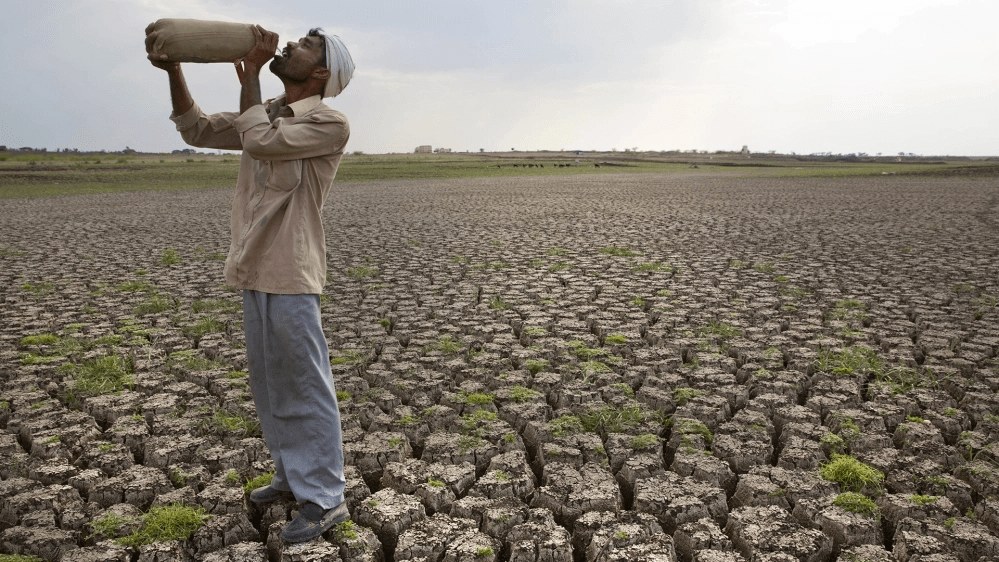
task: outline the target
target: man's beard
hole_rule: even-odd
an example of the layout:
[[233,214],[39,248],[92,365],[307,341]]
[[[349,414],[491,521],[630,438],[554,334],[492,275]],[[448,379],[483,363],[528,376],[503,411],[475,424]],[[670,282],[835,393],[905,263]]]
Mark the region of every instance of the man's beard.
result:
[[299,78],[288,74],[282,64],[286,59],[276,57],[270,61],[269,68],[270,72],[283,81],[299,84],[305,83],[308,79],[309,75]]

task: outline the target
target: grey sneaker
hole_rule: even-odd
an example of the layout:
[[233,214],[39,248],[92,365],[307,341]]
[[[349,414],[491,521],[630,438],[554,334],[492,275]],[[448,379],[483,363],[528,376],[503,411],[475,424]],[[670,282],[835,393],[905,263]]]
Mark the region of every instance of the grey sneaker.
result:
[[309,502],[302,506],[294,520],[285,527],[281,533],[281,539],[287,543],[296,543],[307,542],[316,538],[336,524],[348,520],[350,516],[345,501],[335,507],[324,511],[319,505]]
[[285,491],[277,489],[269,485],[267,485],[262,487],[254,489],[249,496],[250,500],[255,503],[267,503],[279,500],[294,500],[294,495],[289,491]]

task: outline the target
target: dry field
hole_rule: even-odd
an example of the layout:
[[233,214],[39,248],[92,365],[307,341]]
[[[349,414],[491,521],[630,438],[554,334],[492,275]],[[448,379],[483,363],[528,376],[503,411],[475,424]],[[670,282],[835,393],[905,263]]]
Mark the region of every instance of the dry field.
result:
[[[239,296],[222,285],[221,269],[228,242],[229,189],[163,191],[2,200],[0,210],[0,553],[69,561],[235,561],[294,560],[816,562],[834,561],[977,562],[999,558],[999,178],[945,177],[765,178],[690,170],[675,172],[337,183],[326,208],[329,276],[323,311],[343,419],[351,522],[306,545],[284,546],[277,535],[296,507],[293,503],[256,507],[245,496],[272,469],[248,393]],[[180,532],[156,535],[151,514],[165,514]]]

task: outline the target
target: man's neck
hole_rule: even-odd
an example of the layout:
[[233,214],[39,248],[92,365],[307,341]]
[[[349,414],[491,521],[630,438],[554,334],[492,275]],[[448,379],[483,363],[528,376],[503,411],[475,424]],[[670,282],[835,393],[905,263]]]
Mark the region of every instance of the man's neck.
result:
[[303,84],[285,82],[285,95],[286,103],[289,104],[305,99],[314,95],[318,95],[320,93],[313,91],[315,87],[308,83],[301,83]]

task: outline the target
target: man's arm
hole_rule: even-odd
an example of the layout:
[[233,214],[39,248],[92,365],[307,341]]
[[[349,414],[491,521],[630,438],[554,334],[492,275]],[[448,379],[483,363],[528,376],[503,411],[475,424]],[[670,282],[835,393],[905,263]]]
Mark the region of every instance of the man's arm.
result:
[[240,114],[245,113],[248,108],[262,104],[262,99],[260,87],[259,74],[264,65],[273,58],[278,42],[278,34],[266,30],[259,25],[255,25],[252,29],[255,36],[256,42],[250,52],[240,60],[235,61],[235,67],[241,84],[240,103]]
[[146,29],[146,36],[145,41],[148,57],[152,65],[167,72],[169,79],[171,97],[174,115],[181,115],[187,112],[195,104],[186,84],[179,62],[169,61],[166,55],[156,55],[151,52],[151,48],[157,37],[157,32],[153,31],[155,23],[151,23]]
[[[205,115],[196,105],[186,83],[180,63],[168,60],[167,55],[155,55],[151,53],[147,56],[152,65],[167,72],[173,112],[171,119],[175,121],[183,139],[189,144],[196,147],[235,150],[242,150],[242,145],[238,133],[232,127],[232,121],[237,115],[221,113],[211,116]],[[147,52],[156,37],[156,32],[152,31],[153,23],[146,30],[146,38]]]

